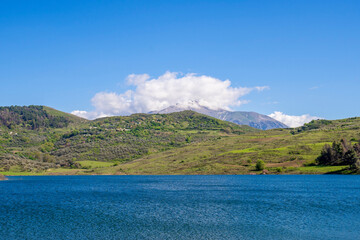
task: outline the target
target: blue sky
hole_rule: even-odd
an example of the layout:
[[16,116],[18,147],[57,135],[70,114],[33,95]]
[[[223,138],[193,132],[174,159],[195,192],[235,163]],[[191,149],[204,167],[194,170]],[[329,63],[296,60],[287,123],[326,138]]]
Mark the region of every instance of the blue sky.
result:
[[120,95],[136,86],[129,85],[126,80],[129,74],[148,74],[151,79],[155,79],[167,72],[195,73],[224,81],[231,80],[231,88],[265,86],[270,88],[263,91],[253,91],[239,98],[250,102],[231,108],[235,110],[252,111],[267,114],[279,111],[289,115],[307,114],[332,119],[360,116],[358,108],[360,81],[360,1],[214,1],[77,1],[34,0],[30,1],[2,0],[0,4],[0,78],[1,84],[0,105],[28,105],[32,104],[47,105],[68,112],[75,110],[93,111],[91,99],[101,92],[113,92]]

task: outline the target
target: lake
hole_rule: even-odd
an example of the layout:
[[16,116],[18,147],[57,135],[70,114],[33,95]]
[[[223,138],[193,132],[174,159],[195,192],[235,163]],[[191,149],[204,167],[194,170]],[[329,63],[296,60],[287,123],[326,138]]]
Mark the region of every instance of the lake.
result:
[[267,175],[263,176],[45,176],[9,177],[9,181],[0,181],[0,239],[173,239],[317,239],[360,239],[360,176],[321,175],[307,176],[302,175],[294,176]]

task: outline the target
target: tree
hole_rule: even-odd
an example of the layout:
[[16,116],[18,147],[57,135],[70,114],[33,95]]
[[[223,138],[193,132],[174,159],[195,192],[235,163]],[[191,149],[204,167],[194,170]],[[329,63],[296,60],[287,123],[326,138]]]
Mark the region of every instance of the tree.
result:
[[258,160],[256,164],[256,170],[259,171],[264,170],[265,166],[265,164],[263,160]]
[[320,155],[316,160],[316,161],[318,164],[319,165],[333,165],[331,164],[335,162],[336,158],[337,160],[336,152],[333,147],[334,147],[334,143],[332,148],[330,145],[326,144],[323,148]]
[[340,142],[333,142],[332,146],[326,144],[323,148],[320,155],[316,160],[319,166],[320,165],[345,165],[356,166],[356,164],[359,158],[360,154],[360,148],[358,144],[353,145],[349,142],[344,139],[341,139]]
[[360,168],[360,159],[358,159],[351,167],[359,170]]
[[351,166],[357,162],[358,158],[358,157],[354,149],[351,149],[346,152],[345,153],[342,160],[343,164],[347,165],[351,165]]

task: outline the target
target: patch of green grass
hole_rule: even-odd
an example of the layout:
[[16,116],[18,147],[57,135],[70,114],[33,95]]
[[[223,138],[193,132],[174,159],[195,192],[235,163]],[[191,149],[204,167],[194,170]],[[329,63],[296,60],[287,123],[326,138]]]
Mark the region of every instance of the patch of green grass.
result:
[[108,162],[92,161],[77,161],[77,163],[78,163],[84,168],[102,168],[107,167],[114,166],[114,163]]
[[4,171],[0,171],[0,174],[7,176],[34,176],[53,175],[73,175],[84,174],[87,172],[82,169],[73,169],[59,168],[55,168],[53,169],[48,169],[45,171],[18,171],[14,170]]
[[334,172],[343,170],[348,168],[350,166],[306,166],[302,167],[298,167],[298,170],[302,173],[310,173],[308,174],[315,173],[320,174]]
[[258,151],[258,149],[252,148],[247,148],[245,149],[235,150],[229,151],[221,154],[219,155],[231,154],[246,153],[250,153]]
[[0,174],[6,176],[29,176],[44,175],[44,174],[43,170],[42,172],[22,172],[6,171],[1,171]]

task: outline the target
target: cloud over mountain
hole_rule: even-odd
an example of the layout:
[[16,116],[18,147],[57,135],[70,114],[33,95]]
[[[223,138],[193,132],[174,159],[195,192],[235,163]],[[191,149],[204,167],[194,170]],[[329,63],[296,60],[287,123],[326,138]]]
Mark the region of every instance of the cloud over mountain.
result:
[[275,119],[276,120],[285,124],[290,127],[298,127],[313,120],[320,119],[322,119],[320,117],[312,116],[308,115],[310,114],[306,114],[299,116],[297,116],[287,115],[279,111],[275,111],[275,112],[269,115],[268,116]]
[[132,74],[127,77],[128,84],[133,85],[135,90],[128,90],[124,93],[106,92],[99,92],[92,98],[91,102],[95,109],[90,112],[78,110],[72,111],[73,114],[90,119],[107,116],[118,115],[128,115],[134,113],[154,111],[163,109],[176,104],[185,104],[193,100],[197,101],[202,105],[214,109],[220,108],[229,110],[231,106],[238,106],[248,101],[239,99],[255,90],[262,91],[269,88],[267,86],[245,87],[232,87],[229,80],[221,80],[210,76],[202,75],[197,75],[193,73],[182,75],[172,72],[167,72],[157,78],[151,78],[146,74]]

